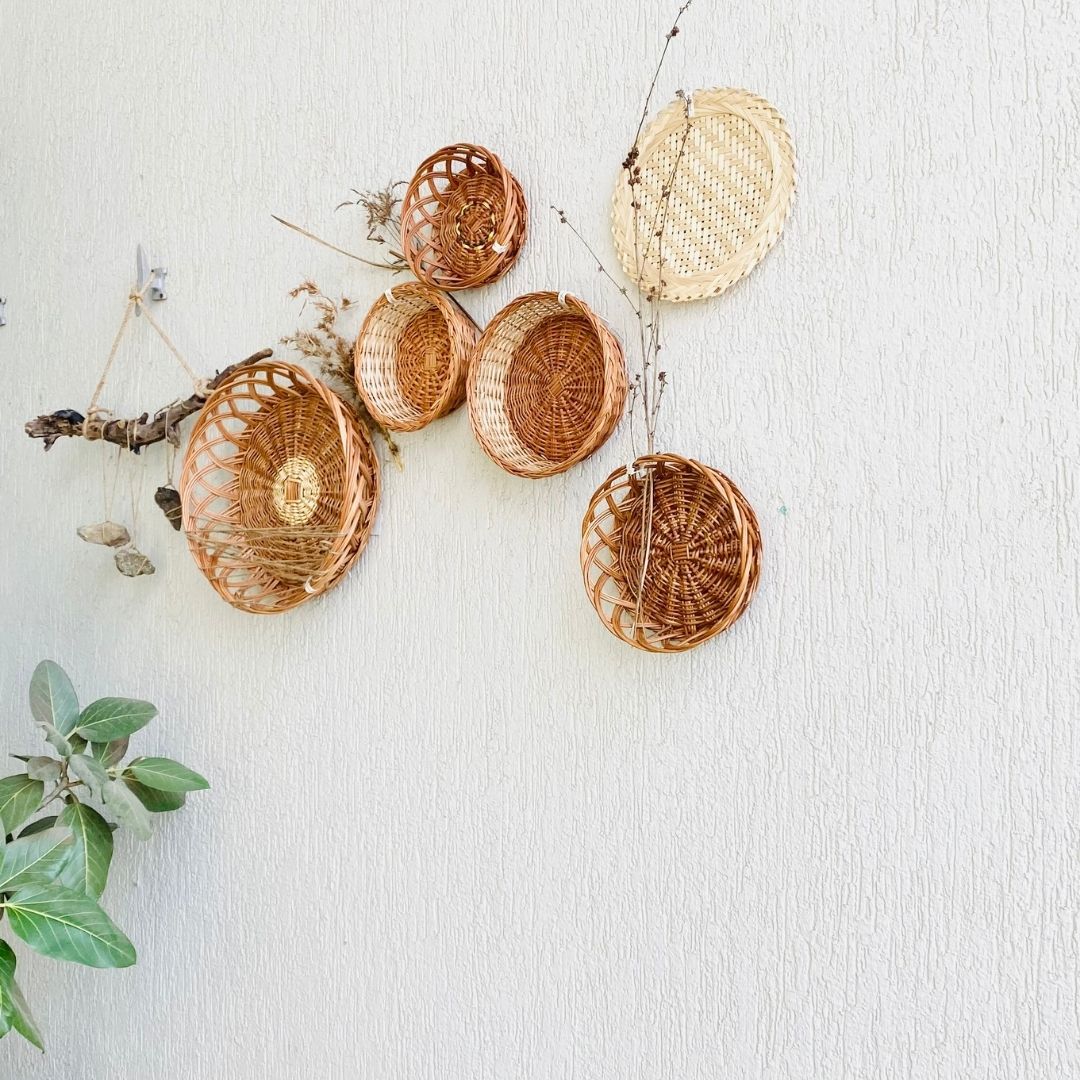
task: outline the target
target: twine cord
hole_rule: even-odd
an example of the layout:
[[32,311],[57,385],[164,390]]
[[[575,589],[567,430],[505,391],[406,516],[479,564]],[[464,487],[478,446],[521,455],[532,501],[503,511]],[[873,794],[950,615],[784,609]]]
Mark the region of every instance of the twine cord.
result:
[[89,425],[97,418],[107,414],[107,410],[100,409],[98,404],[133,313],[138,308],[189,378],[197,394],[205,397],[208,390],[208,382],[197,375],[184,358],[176,346],[150,312],[145,300],[146,293],[151,283],[149,279],[141,289],[134,289],[130,292],[120,325],[115,336],[106,361],[93,392],[83,425],[83,436],[89,438]]

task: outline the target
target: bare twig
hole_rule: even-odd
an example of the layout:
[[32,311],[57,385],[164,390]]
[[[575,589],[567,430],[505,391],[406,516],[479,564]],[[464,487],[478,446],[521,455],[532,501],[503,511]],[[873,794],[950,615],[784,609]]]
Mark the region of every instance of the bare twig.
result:
[[145,446],[166,440],[174,446],[179,444],[178,424],[202,408],[209,393],[239,368],[262,361],[273,355],[273,349],[263,349],[237,364],[227,367],[206,382],[206,393],[197,392],[184,399],[178,399],[159,409],[152,416],[146,412],[133,419],[106,419],[93,416],[88,420],[76,410],[64,409],[32,419],[24,425],[28,437],[43,439],[46,451],[61,437],[81,437],[91,441],[102,441],[126,448],[137,454]]

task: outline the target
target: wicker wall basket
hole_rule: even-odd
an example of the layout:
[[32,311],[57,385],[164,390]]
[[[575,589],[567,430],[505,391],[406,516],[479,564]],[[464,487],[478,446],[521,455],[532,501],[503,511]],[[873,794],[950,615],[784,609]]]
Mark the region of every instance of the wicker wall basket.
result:
[[371,532],[379,497],[379,466],[369,436],[350,409],[330,390],[302,369],[279,361],[242,367],[216,389],[205,404],[192,431],[180,483],[184,528],[196,563],[220,595],[237,608],[256,614],[287,611],[336,584],[363,550]]
[[[731,626],[745,611],[758,584],[762,546],[756,517],[743,495],[727,477],[706,465],[673,454],[641,456],[630,471],[625,468],[613,472],[592,497],[582,525],[581,563],[587,592],[603,623],[622,641],[649,652],[676,652],[691,649]],[[651,527],[651,544],[643,573],[643,531]],[[651,488],[651,524],[647,513]]]
[[486,455],[509,472],[524,477],[537,478],[560,473],[595,452],[611,434],[623,413],[627,389],[626,367],[621,346],[604,322],[578,298],[553,292],[537,292],[517,298],[494,317],[475,346],[468,376],[468,401],[471,426]]
[[[677,98],[654,118],[639,138],[640,183],[631,188],[626,170],[620,175],[613,202],[613,232],[619,258],[629,277],[642,280],[643,291],[658,287],[661,258],[664,265],[661,298],[673,301],[687,301],[720,294],[748,273],[778,240],[792,204],[796,182],[794,149],[783,118],[767,101],[742,89],[696,90],[689,102],[690,130],[680,159],[687,122],[687,104]],[[672,185],[667,215],[661,219],[664,190]],[[653,236],[660,221],[665,225],[663,241]],[[638,207],[636,229],[633,194],[636,190]]]
[[480,332],[466,313],[446,293],[419,282],[398,285],[381,296],[368,312],[356,342],[354,353],[356,386],[368,410],[379,423],[394,431],[415,431],[456,408],[464,401],[469,356]]
[[422,281],[448,291],[471,288],[493,283],[510,269],[524,244],[527,228],[527,206],[520,185],[495,154],[483,148],[465,143],[441,148],[422,163],[409,185],[402,204],[402,250],[413,272]]

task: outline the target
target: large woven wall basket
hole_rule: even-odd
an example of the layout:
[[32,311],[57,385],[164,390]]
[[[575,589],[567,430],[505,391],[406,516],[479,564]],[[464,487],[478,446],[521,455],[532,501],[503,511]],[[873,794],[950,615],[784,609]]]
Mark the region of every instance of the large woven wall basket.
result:
[[[748,273],[778,240],[794,199],[796,176],[793,144],[782,116],[765,100],[740,88],[697,90],[687,100],[677,99],[655,116],[640,136],[633,185],[630,172],[624,167],[616,187],[612,213],[614,241],[625,272],[646,291],[659,289],[660,298],[678,302],[719,295]],[[664,211],[665,193],[670,187],[670,199]],[[662,239],[655,235],[662,226]]]
[[457,408],[465,400],[466,376],[470,354],[480,332],[469,316],[446,293],[420,282],[397,285],[378,298],[368,313],[356,341],[354,356],[356,386],[370,414],[386,428],[397,431],[414,431]]
[[471,426],[484,452],[504,469],[521,477],[539,478],[562,472],[592,454],[611,435],[623,412],[627,390],[626,366],[620,343],[601,318],[577,297],[553,292],[538,292],[516,298],[493,318],[474,348],[468,376],[468,403]]
[[510,269],[524,244],[527,228],[527,207],[520,184],[495,154],[477,145],[457,144],[439,149],[421,164],[408,187],[402,203],[402,250],[414,274],[422,281],[447,291],[471,288],[493,283]]
[[220,595],[237,608],[257,614],[287,611],[336,584],[359,556],[371,534],[379,499],[379,466],[371,440],[351,409],[323,384],[299,367],[273,361],[239,368],[207,400],[192,431],[180,483],[184,528],[196,563]]
[[[761,541],[756,516],[743,495],[727,477],[706,465],[674,454],[643,455],[629,471],[625,467],[613,472],[592,497],[582,525],[581,565],[588,595],[605,626],[622,641],[649,652],[676,652],[691,649],[731,626],[746,609],[756,589],[760,573]],[[651,535],[647,556],[644,535]]]

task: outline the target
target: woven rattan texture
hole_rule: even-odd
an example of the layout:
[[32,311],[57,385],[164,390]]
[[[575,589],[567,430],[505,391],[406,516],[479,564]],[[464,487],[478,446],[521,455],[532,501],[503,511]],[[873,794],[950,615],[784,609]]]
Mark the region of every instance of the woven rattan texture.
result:
[[445,290],[473,288],[494,282],[510,269],[524,244],[527,228],[527,208],[521,186],[496,155],[478,145],[458,144],[439,149],[421,164],[409,185],[402,204],[402,249],[415,275],[422,281]]
[[622,415],[627,391],[626,368],[621,346],[604,322],[578,298],[553,292],[539,292],[516,298],[494,317],[475,346],[468,376],[469,417],[476,437],[486,454],[506,470],[519,476],[535,478],[562,472],[593,453],[609,437]]
[[357,339],[354,352],[355,376],[358,390],[370,414],[387,428],[397,431],[416,430],[457,408],[465,400],[467,368],[470,354],[480,332],[466,313],[446,294],[427,284],[418,282],[398,285],[379,298],[368,312]]
[[370,438],[351,410],[330,390],[302,369],[280,361],[241,367],[209,397],[193,428],[179,485],[183,507],[183,524],[195,561],[216,590],[233,606],[252,613],[274,613],[290,609],[337,584],[362,551],[371,533],[379,498],[379,466]]
[[[753,510],[737,487],[720,472],[690,459],[666,454],[639,457],[630,473],[624,468],[614,471],[593,496],[583,522],[581,560],[584,581],[592,603],[608,629],[626,643],[650,652],[673,652],[689,650],[731,626],[746,609],[758,584],[761,554],[760,532]],[[652,529],[645,571],[642,577],[643,529]],[[651,523],[647,519],[651,487]]]
[[[744,90],[728,88],[695,91],[683,155],[679,158],[688,120],[685,103],[677,98],[652,120],[639,139],[640,182],[632,188],[625,168],[616,186],[612,215],[615,244],[625,272],[647,291],[659,285],[661,259],[664,267],[661,298],[674,301],[692,300],[720,294],[748,273],[777,241],[791,208],[796,182],[794,150],[784,119],[767,101]],[[663,212],[664,193],[671,186],[668,212]],[[655,237],[658,224],[663,223],[663,239]],[[639,205],[636,228],[634,202]]]

